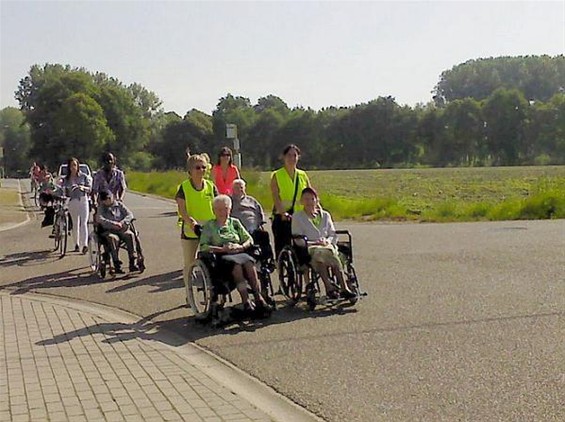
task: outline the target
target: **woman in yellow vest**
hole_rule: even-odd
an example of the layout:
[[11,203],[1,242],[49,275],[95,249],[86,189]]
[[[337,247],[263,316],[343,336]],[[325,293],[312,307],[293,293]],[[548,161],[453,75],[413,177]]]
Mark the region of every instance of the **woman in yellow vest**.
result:
[[204,178],[205,172],[207,168],[207,161],[202,155],[196,154],[189,157],[187,161],[188,173],[189,178],[182,182],[175,197],[177,203],[178,213],[181,218],[181,240],[183,251],[184,266],[183,271],[183,277],[186,288],[188,285],[189,269],[195,260],[199,242],[198,236],[195,232],[195,227],[201,225],[210,220],[215,218],[212,205],[214,197],[217,195],[217,191],[213,183],[209,180]]
[[305,171],[298,169],[297,165],[301,152],[299,148],[294,144],[290,144],[285,147],[283,151],[284,166],[272,173],[271,180],[271,190],[274,204],[272,228],[275,246],[275,253],[277,257],[282,249],[291,242],[291,217],[294,212],[303,208],[300,202],[300,195],[303,189],[311,186],[309,179]]

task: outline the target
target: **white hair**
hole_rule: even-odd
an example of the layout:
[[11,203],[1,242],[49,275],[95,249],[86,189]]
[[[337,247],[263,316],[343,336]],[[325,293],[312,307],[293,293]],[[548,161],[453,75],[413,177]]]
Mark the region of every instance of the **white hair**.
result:
[[239,185],[240,185],[245,188],[246,184],[245,180],[241,179],[242,178],[237,178],[232,182],[232,186]]
[[229,195],[221,194],[217,196],[216,196],[213,201],[213,206],[216,207],[219,203],[226,205],[230,208],[232,207],[232,201]]

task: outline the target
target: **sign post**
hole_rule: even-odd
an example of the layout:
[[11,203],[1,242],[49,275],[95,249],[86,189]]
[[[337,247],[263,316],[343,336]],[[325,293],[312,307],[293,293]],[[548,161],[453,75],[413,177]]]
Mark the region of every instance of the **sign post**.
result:
[[232,141],[233,145],[233,152],[234,164],[241,170],[241,161],[240,142],[238,138],[237,131],[237,124],[226,124],[226,138]]

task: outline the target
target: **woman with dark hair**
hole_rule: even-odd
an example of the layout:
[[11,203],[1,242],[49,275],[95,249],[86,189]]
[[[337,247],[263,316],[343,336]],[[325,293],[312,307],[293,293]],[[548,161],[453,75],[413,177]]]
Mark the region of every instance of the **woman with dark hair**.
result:
[[84,255],[88,250],[88,224],[89,207],[88,198],[91,191],[92,183],[90,177],[80,171],[79,159],[72,157],[67,161],[67,174],[64,178],[62,184],[65,194],[69,199],[68,207],[70,216],[72,221],[72,234],[75,241],[75,252],[81,251]]
[[233,157],[231,149],[224,146],[221,149],[218,155],[218,159],[212,170],[212,179],[217,188],[219,193],[228,195],[232,195],[232,185],[234,180],[240,178],[240,174],[238,168],[233,163]]
[[271,190],[274,204],[272,228],[275,246],[275,253],[277,257],[284,246],[289,245],[291,240],[291,219],[294,212],[302,209],[300,202],[300,193],[307,187],[311,186],[309,179],[305,171],[298,169],[297,165],[301,152],[299,148],[294,144],[288,144],[283,151],[283,156],[284,166],[273,172],[271,178]]
[[[292,221],[292,234],[306,237],[306,246],[310,257],[310,265],[320,276],[325,286],[327,296],[332,299],[337,299],[340,295],[345,298],[354,298],[355,294],[348,287],[345,281],[342,264],[338,253],[336,232],[331,215],[320,207],[317,191],[307,186],[301,193],[300,199],[303,209],[294,215]],[[329,269],[336,278],[342,290],[338,292],[332,284],[330,278]]]

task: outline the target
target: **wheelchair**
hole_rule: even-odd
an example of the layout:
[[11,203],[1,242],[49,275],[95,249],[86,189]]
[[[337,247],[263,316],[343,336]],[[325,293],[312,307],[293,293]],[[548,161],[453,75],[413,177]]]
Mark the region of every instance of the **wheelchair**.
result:
[[[90,268],[93,274],[97,274],[100,278],[104,279],[107,274],[114,275],[114,265],[111,258],[110,246],[103,234],[103,229],[97,224],[93,222],[93,229],[89,234],[88,241],[88,245]],[[133,219],[129,225],[129,229],[134,233],[134,247],[136,255],[136,264],[139,269],[139,273],[143,273],[146,269],[144,257],[139,235],[139,232],[135,226],[135,219]],[[120,238],[119,246],[119,250],[123,249],[127,252],[127,247],[125,241]]]
[[[203,323],[211,321],[213,326],[218,326],[236,319],[231,316],[234,307],[229,311],[223,308],[225,304],[233,302],[232,293],[236,288],[235,280],[231,274],[226,273],[220,262],[220,255],[210,252],[199,251],[197,258],[190,268],[186,292],[187,302],[196,320]],[[263,259],[261,248],[257,245],[253,245],[246,252],[256,260],[256,267],[258,279],[261,287],[261,294],[269,306],[274,310],[274,293],[270,275],[273,270]],[[266,312],[256,312],[248,316],[260,318],[270,316],[270,310]],[[248,292],[251,293],[249,286]]]
[[[350,298],[343,298],[331,299],[322,293],[323,284],[319,274],[309,265],[310,259],[307,247],[307,239],[303,236],[292,236],[292,245],[285,246],[280,253],[277,261],[280,291],[288,299],[291,306],[295,305],[304,297],[309,309],[313,310],[319,305],[330,305],[348,302],[352,305],[356,304],[360,298],[368,294],[360,291],[359,283],[353,263],[352,234],[347,230],[336,230],[338,238],[337,247],[342,264],[346,283],[355,296]],[[330,281],[334,288],[340,289],[336,275],[330,271]]]

